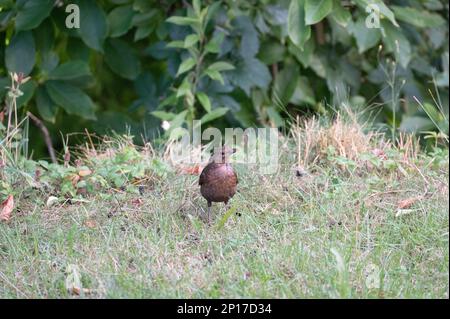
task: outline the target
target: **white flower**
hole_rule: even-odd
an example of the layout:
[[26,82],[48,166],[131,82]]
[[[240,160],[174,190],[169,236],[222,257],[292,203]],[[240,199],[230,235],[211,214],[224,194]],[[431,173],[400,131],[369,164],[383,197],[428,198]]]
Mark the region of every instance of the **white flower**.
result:
[[171,126],[169,122],[165,120],[164,120],[161,125],[163,129],[167,131],[170,127]]

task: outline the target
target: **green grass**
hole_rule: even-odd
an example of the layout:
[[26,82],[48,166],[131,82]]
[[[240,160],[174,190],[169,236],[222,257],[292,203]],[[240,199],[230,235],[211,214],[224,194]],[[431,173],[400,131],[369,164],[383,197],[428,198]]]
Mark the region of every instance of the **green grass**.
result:
[[[238,194],[232,199],[228,212],[222,204],[213,204],[213,225],[205,223],[206,201],[200,197],[197,176],[165,172],[161,165],[165,160],[158,161],[147,152],[133,152],[128,144],[110,160],[96,160],[92,155],[86,163],[93,171],[92,181],[104,181],[109,176],[122,183],[124,176],[114,176],[115,164],[118,171],[129,171],[136,167],[136,175],[140,176],[147,162],[157,166],[161,174],[154,174],[147,180],[142,195],[130,182],[122,189],[96,188],[83,198],[76,196],[70,201],[62,200],[55,206],[47,207],[46,202],[49,194],[70,187],[66,197],[77,190],[55,180],[66,180],[77,169],[56,167],[54,172],[43,178],[47,186],[34,191],[31,187],[21,189],[22,184],[11,184],[18,204],[9,223],[0,223],[0,298],[236,298],[449,298],[449,245],[448,152],[438,152],[432,155],[419,154],[418,158],[407,160],[399,151],[387,150],[386,159],[377,161],[372,158],[369,166],[334,155],[325,155],[302,177],[296,177],[297,154],[292,154],[289,147],[282,147],[279,172],[272,175],[261,175],[256,168],[240,164],[235,166],[239,176]],[[398,202],[410,198],[419,199],[399,217]],[[75,279],[76,286],[84,289],[79,296],[67,289]],[[54,185],[47,184],[53,179]]]

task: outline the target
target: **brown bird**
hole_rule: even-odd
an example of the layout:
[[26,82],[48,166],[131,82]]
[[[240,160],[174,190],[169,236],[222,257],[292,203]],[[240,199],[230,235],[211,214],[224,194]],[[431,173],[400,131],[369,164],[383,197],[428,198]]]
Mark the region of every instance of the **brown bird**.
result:
[[212,202],[224,202],[227,206],[228,201],[233,197],[236,191],[238,181],[237,176],[233,168],[229,163],[229,157],[236,152],[236,149],[232,149],[225,145],[222,148],[218,149],[210,159],[208,165],[203,170],[199,179],[200,190],[203,197],[207,200],[208,208],[208,224],[210,221],[210,217]]

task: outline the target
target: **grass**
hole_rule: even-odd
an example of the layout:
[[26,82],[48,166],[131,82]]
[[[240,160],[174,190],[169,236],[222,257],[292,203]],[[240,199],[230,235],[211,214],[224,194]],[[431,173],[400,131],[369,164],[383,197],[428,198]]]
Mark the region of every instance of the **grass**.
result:
[[[364,138],[357,134],[343,134],[336,140],[330,132],[337,129],[334,123],[327,131],[321,127],[320,143],[311,140],[313,125],[299,126],[294,138],[285,139],[280,147],[280,168],[276,175],[262,175],[254,168],[241,164],[235,165],[240,180],[238,193],[231,201],[231,212],[218,204],[213,205],[213,225],[205,224],[206,202],[199,196],[198,177],[173,170],[144,179],[139,175],[139,189],[130,181],[119,187],[96,188],[85,196],[67,196],[52,207],[46,205],[47,199],[61,184],[40,189],[21,190],[16,194],[18,205],[9,223],[0,223],[0,297],[7,298],[346,298],[449,298],[449,247],[448,150],[429,154],[411,151],[413,143],[403,141],[397,148],[377,137]],[[117,154],[90,150],[83,163],[94,171],[94,175],[118,161],[102,162],[104,155],[119,156],[125,146],[106,144],[107,149],[117,149]],[[169,163],[157,152],[145,149],[136,160],[151,163]],[[412,198],[412,206],[399,209],[400,201]],[[339,132],[345,131],[345,127],[339,126]],[[298,145],[306,141],[311,146]],[[302,173],[297,174],[300,164]]]

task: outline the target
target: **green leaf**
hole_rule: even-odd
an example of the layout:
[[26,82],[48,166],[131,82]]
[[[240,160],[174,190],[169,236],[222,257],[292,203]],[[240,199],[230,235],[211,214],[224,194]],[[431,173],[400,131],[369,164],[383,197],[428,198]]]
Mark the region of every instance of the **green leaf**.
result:
[[89,67],[86,62],[79,60],[74,61],[70,61],[62,64],[57,67],[49,73],[49,79],[60,80],[68,80],[73,79],[84,76],[91,75]]
[[231,70],[235,69],[235,67],[231,64],[227,62],[221,61],[211,64],[207,69],[208,70],[217,71],[219,72]]
[[333,0],[305,0],[305,21],[306,25],[311,25],[316,23],[320,21],[328,15],[332,11],[333,7]]
[[168,43],[167,43],[166,47],[169,48],[184,48],[185,46],[185,42],[183,41],[172,41]]
[[385,37],[383,37],[383,41],[385,45],[388,52],[393,52],[396,60],[398,62],[405,68],[407,67],[412,57],[411,46],[408,40],[402,32],[400,28],[395,27],[389,23],[385,23],[385,21],[381,21],[383,28],[385,32]]
[[37,88],[36,95],[36,105],[39,112],[39,113],[43,119],[52,123],[55,123],[57,108],[53,101],[51,99],[45,87],[46,86],[40,86]]
[[110,37],[119,37],[127,33],[131,29],[132,25],[132,21],[134,14],[133,10],[132,5],[121,6],[117,7],[111,11],[108,15],[107,19],[109,24],[109,33]]
[[80,116],[86,119],[96,120],[94,112],[94,105],[90,97],[78,88],[64,82],[50,80],[52,81],[48,81],[44,84],[49,95],[53,102],[57,105],[62,107],[68,114],[72,114]]
[[80,27],[79,32],[84,43],[89,47],[99,52],[103,52],[103,45],[107,35],[108,31],[108,27],[107,23],[106,16],[102,8],[98,5],[97,1],[85,0],[74,0],[74,3],[78,5],[80,10]]
[[133,49],[125,41],[118,39],[109,39],[105,45],[105,61],[112,71],[117,74],[127,79],[134,80],[138,76],[141,71],[141,64]]
[[35,42],[37,51],[41,51],[46,52],[51,50],[54,44],[55,38],[55,33],[53,23],[51,19],[47,19],[42,23],[41,23],[39,27],[33,30],[34,34]]
[[196,34],[189,34],[185,39],[183,44],[183,48],[189,48],[195,45],[200,39],[198,35]]
[[173,16],[171,17],[170,17],[166,20],[167,22],[182,26],[198,26],[200,25],[200,21],[198,19],[189,17]]
[[27,75],[31,72],[35,64],[35,55],[36,55],[34,39],[31,31],[22,31],[13,36],[10,42],[9,46],[6,47],[5,52],[5,63],[7,68],[10,72],[14,72],[18,73],[21,72]]
[[202,92],[198,92],[197,95],[197,97],[201,104],[205,110],[206,112],[210,113],[211,111],[211,103],[209,98],[206,94]]
[[306,103],[310,105],[314,105],[316,104],[316,100],[314,94],[314,92],[310,85],[307,77],[299,77],[296,87],[292,96],[290,102],[296,105],[301,105],[302,102]]
[[202,73],[204,74],[211,78],[212,80],[219,81],[222,85],[224,84],[224,80],[220,72],[213,70],[206,70]]
[[23,93],[23,95],[18,98],[17,99],[17,107],[19,108],[24,105],[25,105],[30,101],[34,94],[37,85],[35,81],[34,80],[30,80],[24,84],[20,87],[20,89]]
[[447,22],[438,14],[431,13],[425,10],[420,10],[420,11],[412,7],[408,7],[398,6],[393,5],[389,7],[391,7],[394,12],[396,18],[401,21],[408,23],[420,28],[434,28],[439,27],[445,24]]
[[263,89],[267,89],[271,81],[271,76],[267,66],[260,61],[254,58],[244,60],[240,61],[236,66],[235,70],[229,72],[229,77],[231,82],[239,87],[249,96],[251,88],[258,87]]
[[299,76],[299,69],[294,65],[286,65],[277,75],[274,82],[273,92],[274,102],[280,102],[286,105],[291,98],[296,88]]
[[393,25],[397,27],[399,26],[395,18],[395,16],[393,12],[389,9],[383,1],[384,0],[354,0],[355,3],[363,10],[365,10],[371,6],[376,5],[381,15],[387,18]]
[[214,120],[221,117],[227,113],[229,109],[225,107],[221,107],[213,110],[209,113],[205,114],[201,119],[201,123],[202,125],[206,123]]
[[191,57],[189,57],[181,63],[178,69],[176,76],[178,76],[188,71],[194,67],[196,63],[194,59]]
[[27,0],[24,5],[20,7],[15,20],[15,25],[16,31],[29,30],[33,29],[39,26],[44,19],[49,16],[55,2],[54,0]]
[[435,125],[433,123],[429,118],[425,117],[416,116],[412,116],[410,117],[403,117],[399,130],[405,132],[410,133],[428,130],[432,130],[435,129]]
[[305,0],[291,0],[288,13],[288,23],[287,21],[288,29],[288,33],[289,37],[294,44],[302,49],[306,41],[310,38],[311,34],[311,27],[305,24],[305,9],[304,11],[305,4]]
[[359,17],[357,21],[349,25],[349,30],[354,36],[356,40],[358,48],[358,52],[361,54],[378,44],[381,38],[381,34],[378,28],[367,28],[365,24],[365,17]]
[[268,107],[267,110],[267,114],[272,123],[277,127],[281,127],[284,126],[284,121],[277,110],[273,107]]
[[225,34],[223,32],[219,32],[206,44],[205,49],[207,52],[212,53],[219,53],[220,51],[220,47],[224,39]]
[[283,45],[276,41],[271,40],[263,43],[262,42],[261,48],[257,56],[257,58],[266,64],[266,65],[270,65],[283,61],[285,54],[286,49],[285,45]]
[[150,113],[152,114],[152,115],[162,120],[171,121],[176,117],[176,114],[174,113],[162,111],[154,111]]
[[350,11],[346,9],[341,5],[341,1],[339,0],[334,0],[333,6],[333,10],[331,14],[331,17],[340,25],[345,28],[348,24],[352,17]]

